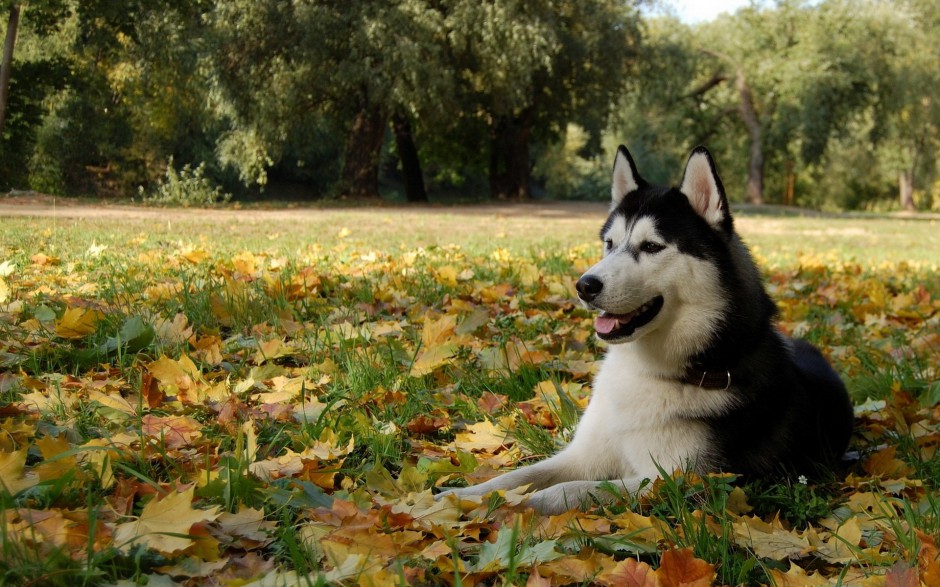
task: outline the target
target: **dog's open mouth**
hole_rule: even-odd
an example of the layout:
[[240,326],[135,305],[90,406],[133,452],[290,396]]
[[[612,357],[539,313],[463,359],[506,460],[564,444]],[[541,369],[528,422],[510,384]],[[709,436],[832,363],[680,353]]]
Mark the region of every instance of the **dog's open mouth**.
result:
[[595,319],[595,329],[599,337],[606,340],[629,336],[633,334],[637,329],[651,322],[662,309],[664,301],[663,296],[657,296],[631,312],[624,314],[612,314],[605,311]]

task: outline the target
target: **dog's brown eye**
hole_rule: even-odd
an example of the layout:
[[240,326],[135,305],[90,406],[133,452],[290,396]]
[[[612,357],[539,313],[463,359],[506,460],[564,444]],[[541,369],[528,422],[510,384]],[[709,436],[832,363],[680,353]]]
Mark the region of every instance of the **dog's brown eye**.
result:
[[605,249],[606,251],[610,251],[613,247],[613,243],[611,239],[605,239],[604,242]]
[[640,251],[649,254],[655,254],[663,250],[664,250],[665,246],[649,241],[644,241],[640,246]]

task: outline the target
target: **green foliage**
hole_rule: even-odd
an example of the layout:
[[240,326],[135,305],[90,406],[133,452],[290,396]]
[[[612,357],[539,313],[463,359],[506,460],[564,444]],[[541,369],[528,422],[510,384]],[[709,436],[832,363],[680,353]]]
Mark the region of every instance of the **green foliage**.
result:
[[164,179],[158,183],[149,194],[143,187],[139,188],[139,193],[144,202],[156,205],[180,206],[187,207],[210,207],[228,203],[231,199],[231,194],[226,193],[209,178],[205,176],[205,163],[193,168],[189,163],[176,170],[172,156],[167,165]]
[[604,199],[608,197],[609,189],[609,163],[599,157],[586,157],[585,153],[590,137],[583,127],[570,123],[565,132],[557,142],[549,145],[543,149],[538,158],[534,170],[534,176],[543,179],[546,193],[551,198],[567,200]]
[[[707,144],[718,159],[730,195],[739,200],[753,171],[750,152],[760,146],[765,200],[821,208],[896,209],[899,177],[913,184],[914,204],[922,209],[938,208],[936,155],[940,149],[940,102],[932,96],[940,81],[940,57],[932,46],[940,28],[938,9],[929,0],[825,0],[757,4],[697,25],[639,12],[635,1],[593,0],[589,2],[434,0],[280,2],[276,0],[114,2],[66,0],[29,0],[25,5],[16,49],[6,129],[0,145],[0,188],[25,187],[52,193],[125,195],[161,179],[166,160],[205,166],[205,175],[235,190],[316,197],[347,192],[350,182],[377,177],[385,195],[399,193],[403,180],[388,121],[407,120],[431,196],[531,193],[559,198],[606,198],[605,177],[615,145],[626,143],[651,181],[670,182],[692,145]],[[743,87],[750,93],[754,121],[743,115]],[[0,9],[0,31],[8,13],[7,2]]]

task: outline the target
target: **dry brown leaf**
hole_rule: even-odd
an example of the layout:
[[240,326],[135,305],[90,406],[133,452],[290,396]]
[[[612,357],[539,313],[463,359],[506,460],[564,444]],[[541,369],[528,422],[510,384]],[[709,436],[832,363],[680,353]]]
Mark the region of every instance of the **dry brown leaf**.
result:
[[141,429],[142,433],[163,442],[167,448],[176,449],[190,445],[202,436],[202,424],[189,416],[156,416],[152,414],[147,414],[141,420]]
[[890,568],[885,576],[885,587],[918,587],[920,583],[918,576],[917,568],[903,561],[899,561]]

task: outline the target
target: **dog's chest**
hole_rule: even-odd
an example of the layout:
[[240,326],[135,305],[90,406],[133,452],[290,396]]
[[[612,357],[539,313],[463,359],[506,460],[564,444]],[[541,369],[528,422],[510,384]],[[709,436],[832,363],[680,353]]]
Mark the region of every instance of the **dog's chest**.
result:
[[579,425],[575,440],[581,451],[605,450],[612,468],[624,470],[631,469],[639,475],[656,475],[656,464],[668,470],[689,465],[701,465],[712,451],[709,429],[700,418],[725,411],[731,404],[731,394],[718,393],[646,375],[638,365],[626,356],[607,356],[594,384],[594,393]]

